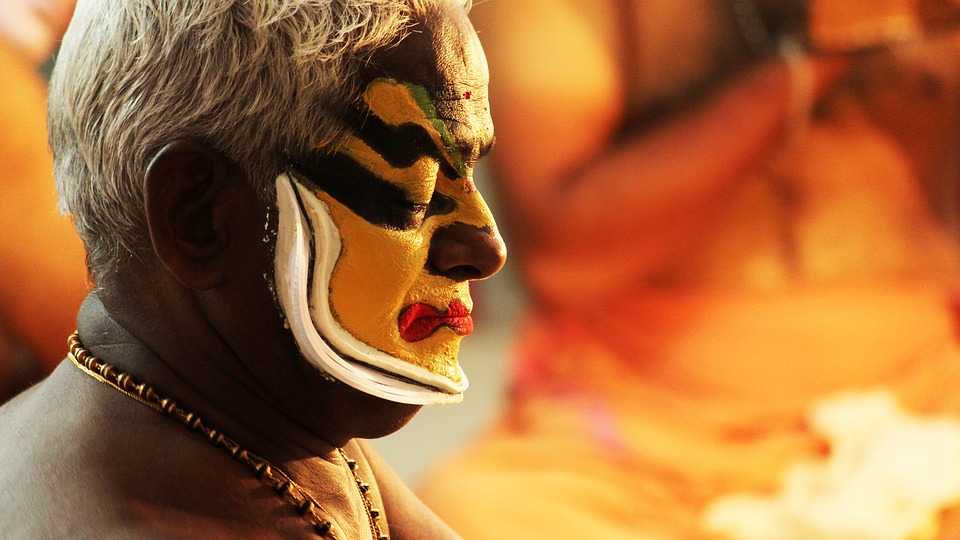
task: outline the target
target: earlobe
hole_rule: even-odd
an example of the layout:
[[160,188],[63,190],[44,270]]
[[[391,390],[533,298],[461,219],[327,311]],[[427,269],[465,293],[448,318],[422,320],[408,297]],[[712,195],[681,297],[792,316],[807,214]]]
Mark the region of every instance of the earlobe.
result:
[[221,285],[225,278],[224,255],[229,239],[228,223],[223,219],[233,167],[226,159],[209,147],[193,141],[180,140],[169,144],[158,152],[148,167],[144,182],[144,205],[150,237],[155,253],[170,273],[186,286],[198,290],[207,290]]

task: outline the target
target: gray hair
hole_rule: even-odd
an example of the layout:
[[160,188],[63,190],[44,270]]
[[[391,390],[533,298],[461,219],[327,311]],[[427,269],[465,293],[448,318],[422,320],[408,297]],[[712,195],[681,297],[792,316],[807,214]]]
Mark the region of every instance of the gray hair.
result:
[[[272,180],[285,164],[285,155],[302,151],[307,146],[333,142],[343,131],[339,114],[356,93],[356,74],[374,51],[401,41],[416,15],[431,2],[427,0],[80,0],[59,54],[51,82],[49,106],[50,143],[55,157],[55,174],[62,212],[70,214],[87,249],[88,266],[94,278],[122,267],[149,246],[143,206],[143,178],[150,161],[164,145],[181,137],[208,144],[239,165],[260,192],[267,193]],[[468,9],[470,1],[456,0]]]

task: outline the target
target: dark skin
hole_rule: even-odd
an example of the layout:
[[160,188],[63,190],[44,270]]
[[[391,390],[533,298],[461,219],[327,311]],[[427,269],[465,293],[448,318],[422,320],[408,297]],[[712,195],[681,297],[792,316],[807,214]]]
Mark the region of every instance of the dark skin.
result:
[[[103,304],[86,310],[99,316],[80,318],[80,336],[92,353],[170,396],[251,451],[280,467],[317,499],[340,538],[369,538],[368,518],[353,478],[340,460],[338,446],[360,463],[359,476],[379,489],[371,490],[371,503],[382,510],[391,538],[444,538],[457,536],[414,496],[370,447],[358,439],[386,436],[406,424],[420,408],[377,399],[330,380],[303,360],[272,296],[273,240],[264,241],[264,232],[276,231],[276,208],[259,197],[242,171],[214,149],[194,141],[177,139],[158,151],[144,178],[146,214],[152,250],[128,270],[102,277],[96,297]],[[98,384],[69,363],[63,363],[47,381],[0,410],[0,441],[20,440],[17,445],[0,444],[0,460],[10,465],[0,475],[0,484],[9,487],[0,498],[0,535],[42,536],[52,534],[168,537],[172,536],[295,537],[308,534],[307,523],[241,465],[197,435],[106,385]],[[375,55],[373,64],[394,77],[428,77],[411,82],[448,84],[468,71],[410,70],[404,66],[440,45],[448,58],[457,58],[463,41],[476,38],[461,8],[438,7],[419,24],[439,32],[415,32],[388,56]],[[502,265],[503,246],[486,231],[453,227],[455,234],[437,233],[428,265],[457,277],[469,266],[473,276],[488,276]],[[48,511],[71,519],[41,519]],[[58,462],[55,474],[39,472],[54,470],[44,464]],[[48,499],[51,491],[59,496],[55,505]]]

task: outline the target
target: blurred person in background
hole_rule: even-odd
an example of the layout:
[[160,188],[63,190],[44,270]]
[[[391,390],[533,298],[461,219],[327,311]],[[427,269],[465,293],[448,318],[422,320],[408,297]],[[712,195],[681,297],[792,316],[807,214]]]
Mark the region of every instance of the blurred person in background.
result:
[[423,499],[466,538],[792,538],[947,538],[960,534],[960,347],[958,340],[957,136],[960,95],[960,35],[955,30],[958,5],[949,1],[766,0],[493,0],[477,5],[473,15],[491,64],[491,93],[499,142],[492,156],[513,256],[533,301],[515,343],[510,396],[498,420],[462,452],[439,465],[420,486]]
[[0,403],[50,370],[64,357],[65,337],[76,327],[76,312],[86,292],[86,276],[82,247],[68,219],[58,215],[52,172],[52,159],[46,137],[46,87],[39,68],[48,61],[72,14],[75,0],[6,0],[0,4],[0,126],[0,192],[6,208],[0,215]]

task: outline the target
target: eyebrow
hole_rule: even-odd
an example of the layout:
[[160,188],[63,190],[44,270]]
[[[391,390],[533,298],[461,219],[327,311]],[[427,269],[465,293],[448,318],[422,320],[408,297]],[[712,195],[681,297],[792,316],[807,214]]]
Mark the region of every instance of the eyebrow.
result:
[[[394,167],[401,168],[409,166],[422,157],[430,157],[440,163],[442,173],[450,178],[460,177],[455,165],[446,159],[442,150],[422,126],[409,121],[398,125],[388,125],[383,119],[367,110],[351,110],[352,122],[355,127],[355,134]],[[449,130],[455,138],[453,144],[456,148],[464,165],[471,168],[475,167],[478,160],[490,152],[496,140],[495,136],[485,139],[480,138],[472,129],[469,137],[455,137],[456,130]],[[456,119],[439,117],[441,121],[459,123]]]
[[[322,190],[347,207],[359,217],[376,226],[394,230],[410,230],[417,226],[414,214],[418,211],[427,209],[427,205],[412,202],[402,188],[381,178],[348,155],[338,153],[321,155],[307,156],[300,160],[289,160],[288,169],[296,179],[309,188]],[[349,183],[343,180],[349,178]]]
[[481,142],[475,142],[463,140],[459,140],[455,143],[463,158],[464,164],[472,168],[476,165],[477,161],[489,154],[495,144],[496,140],[496,136],[492,136],[488,139]]
[[407,122],[397,125],[389,125],[376,115],[364,110],[351,111],[354,134],[394,168],[407,168],[423,157],[430,157],[439,163],[444,174],[452,178],[458,177],[455,167],[443,155],[441,148],[437,146],[430,135],[424,127],[412,122]]

